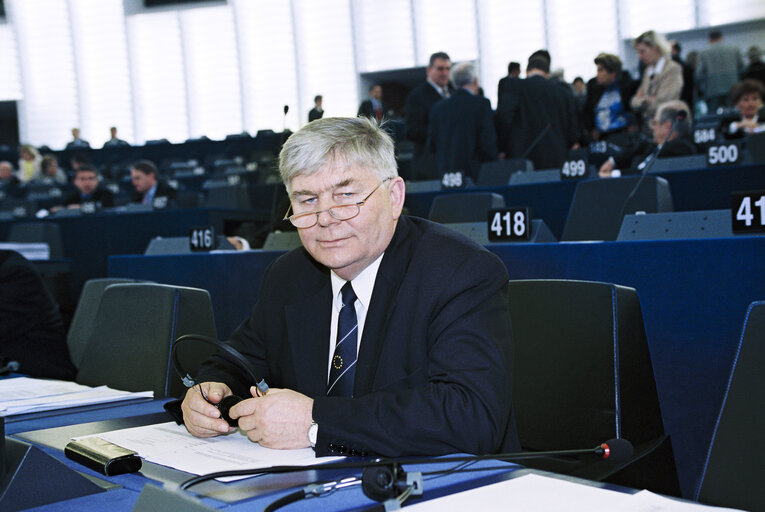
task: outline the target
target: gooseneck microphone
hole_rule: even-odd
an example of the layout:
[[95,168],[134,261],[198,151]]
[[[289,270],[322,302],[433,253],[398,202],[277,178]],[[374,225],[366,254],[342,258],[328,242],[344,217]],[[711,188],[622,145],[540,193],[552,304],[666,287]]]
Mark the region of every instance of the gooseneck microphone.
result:
[[655,148],[643,162],[649,161],[641,170],[641,175],[634,187],[633,187],[625,200],[619,216],[620,223],[632,198],[636,195],[637,191],[647,175],[648,171],[655,163],[658,159],[658,155],[665,144],[667,143],[674,132],[678,122],[682,122],[687,118],[688,114],[685,110],[679,110],[676,114],[672,122],[670,129],[662,143]]
[[[276,466],[225,471],[196,476],[182,483],[179,488],[184,491],[200,483],[217,478],[266,474],[275,474],[306,471],[349,469],[363,469],[367,483],[365,487],[372,489],[374,494],[380,494],[379,484],[388,483],[391,488],[402,479],[406,480],[406,473],[400,468],[401,464],[416,465],[414,464],[459,463],[487,460],[515,461],[547,457],[586,455],[594,455],[615,462],[628,461],[635,453],[632,445],[627,439],[615,438],[598,445],[594,448],[493,454],[460,456],[395,459],[379,459],[363,462],[332,462],[306,466]],[[303,496],[316,495],[335,490],[313,484],[297,492]],[[430,473],[456,472],[454,468]],[[380,476],[381,472],[388,476]]]

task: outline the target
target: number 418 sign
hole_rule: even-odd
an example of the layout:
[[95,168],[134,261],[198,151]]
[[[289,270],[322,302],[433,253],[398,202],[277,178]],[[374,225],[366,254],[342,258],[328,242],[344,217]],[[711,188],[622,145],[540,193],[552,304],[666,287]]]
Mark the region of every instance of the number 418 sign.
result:
[[501,209],[489,210],[488,217],[488,237],[490,242],[503,241],[509,241],[530,240],[530,227],[531,223],[529,209],[525,207]]

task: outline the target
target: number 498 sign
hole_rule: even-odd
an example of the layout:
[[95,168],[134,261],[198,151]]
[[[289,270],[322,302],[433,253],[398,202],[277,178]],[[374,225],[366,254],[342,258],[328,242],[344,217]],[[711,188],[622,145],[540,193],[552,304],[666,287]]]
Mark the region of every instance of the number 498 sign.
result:
[[490,242],[501,241],[510,241],[529,240],[531,223],[529,209],[525,207],[501,209],[490,210],[488,214],[488,237]]

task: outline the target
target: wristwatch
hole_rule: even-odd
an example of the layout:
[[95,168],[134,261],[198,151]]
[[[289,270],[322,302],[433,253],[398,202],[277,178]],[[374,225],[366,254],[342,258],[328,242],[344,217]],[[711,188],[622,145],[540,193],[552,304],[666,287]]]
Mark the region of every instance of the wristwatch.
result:
[[311,447],[311,448],[315,448],[317,440],[318,432],[318,424],[314,421],[312,421],[309,427],[308,432],[308,437]]

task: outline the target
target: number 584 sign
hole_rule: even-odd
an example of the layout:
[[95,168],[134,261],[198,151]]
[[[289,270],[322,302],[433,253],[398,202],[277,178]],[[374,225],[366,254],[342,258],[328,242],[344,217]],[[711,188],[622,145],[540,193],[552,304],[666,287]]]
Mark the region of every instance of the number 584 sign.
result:
[[518,241],[530,239],[530,232],[531,220],[529,208],[523,207],[518,208],[500,209],[489,210],[488,217],[488,237],[490,242],[503,241]]

